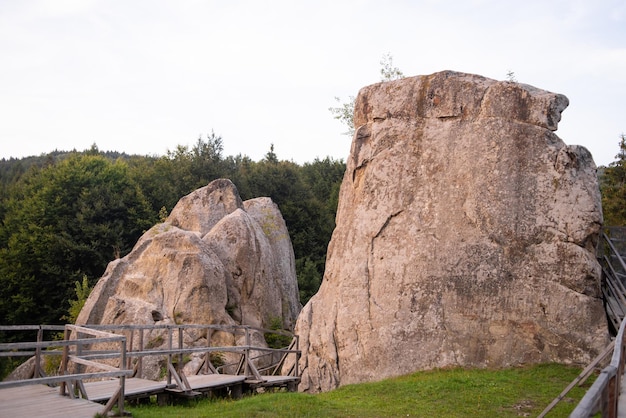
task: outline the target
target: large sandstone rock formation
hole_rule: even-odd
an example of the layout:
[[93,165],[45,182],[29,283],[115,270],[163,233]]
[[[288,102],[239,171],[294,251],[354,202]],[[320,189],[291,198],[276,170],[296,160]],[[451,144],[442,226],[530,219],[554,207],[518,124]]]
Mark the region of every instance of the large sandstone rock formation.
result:
[[494,81],[480,76],[451,72],[427,75],[367,86],[360,91],[355,106],[355,133],[340,193],[336,227],[329,246],[326,269],[321,289],[302,310],[295,329],[301,340],[303,379],[299,390],[315,392],[350,383],[380,379],[421,369],[449,366],[496,367],[541,362],[585,363],[609,342],[599,287],[600,270],[593,253],[602,219],[596,169],[590,153],[580,146],[567,146],[554,134],[568,98],[519,83]]
[[[158,224],[146,232],[127,256],[111,262],[89,297],[77,320],[77,324],[164,324],[185,323],[231,325],[238,324],[268,328],[278,317],[287,329],[292,329],[300,309],[293,250],[286,226],[278,208],[269,198],[258,198],[243,202],[231,181],[220,178],[182,198],[164,223]],[[214,345],[231,345],[235,343],[231,336],[221,334],[224,341],[214,341]]]

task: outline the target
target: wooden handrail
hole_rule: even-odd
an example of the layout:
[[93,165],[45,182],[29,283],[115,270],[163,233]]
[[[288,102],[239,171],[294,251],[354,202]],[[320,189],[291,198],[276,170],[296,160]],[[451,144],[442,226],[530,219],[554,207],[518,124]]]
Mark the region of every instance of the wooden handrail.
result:
[[[242,325],[169,324],[155,325],[68,325],[63,327],[53,326],[0,326],[0,330],[11,331],[38,331],[37,342],[0,343],[0,356],[53,355],[61,355],[60,375],[40,378],[36,374],[34,379],[0,383],[0,388],[33,384],[51,384],[60,383],[59,393],[73,396],[76,389],[85,398],[89,398],[82,380],[115,377],[119,379],[119,385],[115,397],[106,404],[104,414],[108,413],[113,405],[118,402],[119,410],[123,411],[125,387],[125,378],[133,376],[134,372],[130,359],[137,359],[136,369],[141,368],[141,358],[148,356],[163,356],[167,357],[168,385],[174,380],[181,389],[190,391],[190,386],[181,368],[183,354],[204,353],[208,362],[210,353],[219,352],[235,353],[241,356],[243,366],[241,372],[253,380],[260,380],[263,373],[277,369],[287,356],[295,355],[295,367],[290,368],[289,377],[299,379],[297,366],[301,353],[298,349],[298,336],[288,331],[267,329]],[[292,344],[286,348],[271,348],[251,345],[251,332],[273,333],[293,337]],[[212,331],[224,331],[235,335],[245,337],[245,344],[230,346],[211,346],[210,335]],[[166,348],[146,348],[142,342],[146,332],[156,330],[165,331]],[[203,346],[186,346],[184,332],[193,330],[207,330],[207,344]],[[42,341],[42,329],[58,331],[64,329],[64,340]],[[260,371],[256,359],[251,356],[253,352],[262,354],[258,357],[275,355],[280,361],[275,361],[273,356]],[[119,358],[119,367],[98,362],[102,360]],[[101,343],[119,345],[119,349],[111,349]],[[126,344],[136,338],[140,338],[138,344]],[[208,367],[213,373],[221,369]],[[88,372],[83,372],[83,367],[89,367]],[[70,364],[76,369],[69,371]],[[56,350],[45,350],[54,346]]]
[[[142,357],[163,355],[167,356],[170,363],[175,356],[180,360],[181,355],[196,353],[228,352],[241,354],[244,358],[243,365],[247,366],[246,358],[252,350],[269,354],[280,353],[282,362],[288,355],[294,355],[297,363],[302,353],[297,349],[299,339],[297,335],[285,330],[273,330],[254,326],[231,324],[227,325],[205,324],[158,324],[148,325],[138,324],[116,325],[90,325],[84,325],[84,327],[113,332],[130,331],[129,341],[135,331],[139,332],[159,330],[166,331],[165,339],[167,348],[147,349],[127,350],[127,358],[138,358],[140,363]],[[182,343],[182,332],[187,330],[207,330],[207,339],[210,344],[209,335],[212,331],[221,331],[243,335],[247,343],[243,345],[227,346],[184,347]],[[272,333],[291,337],[295,342],[295,346],[284,348],[272,348],[249,345],[251,332]],[[88,359],[102,359],[115,357],[115,351],[85,354],[81,357]],[[254,373],[249,367],[245,367],[239,372],[253,377]],[[298,378],[297,367],[291,369],[290,374]],[[168,367],[168,384],[171,384],[172,375]],[[277,365],[273,364],[263,369],[276,369]],[[177,336],[178,342],[174,344]],[[137,367],[141,367],[141,362]]]
[[88,373],[72,374],[68,374],[56,376],[51,376],[43,378],[37,378],[9,381],[4,381],[0,382],[0,389],[25,386],[38,384],[42,384],[46,385],[60,383],[72,380],[80,380],[93,379],[107,377],[112,377],[129,376],[132,372],[132,370],[119,370],[117,371],[111,371]]
[[610,364],[604,368],[569,417],[576,418],[586,418],[594,416],[596,413],[601,412],[603,417],[608,417],[613,418],[617,417],[618,400],[621,387],[621,379],[624,368],[624,362],[626,355],[626,344],[625,335],[626,321],[622,321],[615,342],[613,353]]
[[[619,399],[621,387],[621,380],[623,375],[626,358],[626,322],[623,317],[610,317],[614,324],[619,323],[619,328],[615,338],[613,352],[610,363],[603,370],[575,408],[569,417],[580,418],[589,418],[600,412],[602,417],[617,418]],[[607,264],[608,268],[603,268],[604,277],[606,281],[606,288],[608,292],[608,297],[614,298],[621,306],[622,310],[626,311],[623,301],[625,297],[623,290],[624,286],[613,267],[609,262],[609,258],[604,254],[599,257]],[[620,267],[626,272],[626,263],[621,256],[606,233],[602,232],[601,238],[608,246],[612,257],[618,261]]]
[[[10,356],[23,356],[30,355],[31,351],[19,351],[24,349],[35,348],[36,361],[34,378],[22,380],[0,382],[0,389],[20,386],[40,384],[50,385],[60,383],[60,394],[74,397],[73,388],[78,388],[85,397],[83,381],[89,379],[98,379],[115,377],[119,379],[119,386],[116,391],[116,398],[106,405],[102,411],[105,416],[110,412],[113,405],[117,400],[120,413],[124,415],[124,395],[125,377],[132,375],[132,370],[124,369],[126,350],[126,337],[104,331],[68,324],[64,326],[49,326],[45,325],[35,326],[29,325],[19,326],[0,326],[1,331],[22,331],[37,330],[37,342],[4,343],[0,344],[0,351],[10,351]],[[120,368],[82,358],[82,347],[92,345],[98,343],[120,343],[120,348],[116,355],[120,357]],[[42,355],[58,355],[62,355],[60,376],[39,377],[39,360]],[[43,341],[43,330],[52,331],[64,331],[64,340]],[[88,365],[97,371],[81,372],[70,373],[68,369],[70,361],[76,366]],[[63,347],[62,351],[55,350],[51,351],[41,349],[50,347]],[[70,352],[70,347],[75,347],[75,351]],[[92,339],[85,336],[92,336]]]
[[602,232],[602,237],[607,244],[608,244],[610,249],[613,254],[617,256],[619,262],[623,270],[626,272],[626,262],[624,261],[612,242],[605,232]]
[[41,329],[45,331],[62,331],[65,329],[65,325],[47,325],[0,325],[0,331],[18,331],[37,330]]

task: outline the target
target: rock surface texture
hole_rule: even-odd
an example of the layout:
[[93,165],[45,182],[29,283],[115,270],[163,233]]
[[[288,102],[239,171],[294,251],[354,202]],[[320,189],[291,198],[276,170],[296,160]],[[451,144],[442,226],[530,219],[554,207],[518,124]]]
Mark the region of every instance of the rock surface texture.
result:
[[363,88],[356,99],[354,120],[356,129],[340,193],[336,225],[329,247],[323,285],[302,311],[295,326],[303,353],[301,391],[317,392],[356,382],[377,380],[422,369],[450,366],[497,367],[542,362],[586,363],[608,343],[608,332],[600,292],[600,268],[593,253],[603,219],[595,165],[586,148],[566,145],[554,134],[568,98],[526,85],[455,72],[444,72],[376,84]]
[[[180,199],[165,222],[154,226],[143,235],[129,254],[110,263],[104,275],[95,286],[77,320],[77,324],[210,324],[229,325],[238,324],[267,328],[279,317],[286,329],[292,329],[300,309],[293,250],[286,226],[278,207],[268,198],[258,198],[243,202],[232,182],[220,178]],[[214,341],[215,344],[231,345],[235,342],[226,335],[222,335],[223,341]],[[163,341],[153,336],[147,336],[154,341]]]

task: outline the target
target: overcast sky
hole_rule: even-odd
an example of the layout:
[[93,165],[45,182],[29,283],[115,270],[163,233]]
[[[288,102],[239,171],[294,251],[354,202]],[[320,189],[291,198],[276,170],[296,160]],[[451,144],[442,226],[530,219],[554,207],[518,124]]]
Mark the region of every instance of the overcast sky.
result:
[[99,149],[147,155],[162,155],[180,145],[192,145],[212,130],[223,138],[224,155],[244,154],[258,161],[273,145],[278,158],[302,163],[327,156],[347,160],[351,138],[342,134],[346,129],[327,109],[336,105],[335,95],[346,101],[362,87],[380,81],[380,60],[384,54],[392,54],[394,64],[407,76],[451,70],[473,73],[503,81],[511,70],[518,81],[568,96],[571,105],[563,114],[557,133],[567,144],[585,145],[592,153],[598,166],[613,162],[621,133],[626,133],[626,0],[467,0],[365,1],[109,0],[0,0],[0,158],[30,156],[57,150],[85,150],[95,143]]

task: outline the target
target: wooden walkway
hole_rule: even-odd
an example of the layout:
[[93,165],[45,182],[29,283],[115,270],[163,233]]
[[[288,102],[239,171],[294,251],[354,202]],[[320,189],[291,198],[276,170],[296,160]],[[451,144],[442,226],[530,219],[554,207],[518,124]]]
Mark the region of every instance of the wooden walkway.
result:
[[[168,386],[166,381],[154,381],[146,379],[134,378],[128,378],[125,383],[125,400],[142,398],[167,393],[175,395],[184,393],[184,391],[174,385]],[[228,387],[243,386],[247,376],[239,375],[209,374],[207,375],[194,375],[187,378],[192,391],[199,392],[206,392]],[[118,381],[114,379],[92,382],[88,382],[84,384],[87,394],[89,400],[99,402],[107,402],[113,395],[117,389],[118,385]]]
[[[0,389],[0,418],[33,417],[87,417],[91,418],[95,415],[102,412],[102,403],[106,403],[113,396],[119,385],[118,379],[105,380],[85,383],[84,385],[88,399],[72,398],[58,394],[60,389],[43,385],[32,385]],[[188,377],[188,381],[192,390],[198,393],[204,393],[225,388],[233,388],[240,396],[244,383],[256,386],[275,386],[294,382],[294,378],[279,376],[265,376],[261,381],[255,380],[246,382],[246,376],[238,375],[210,374],[206,375],[196,375]],[[175,396],[184,392],[175,387],[168,388],[166,381],[155,381],[137,378],[128,378],[125,383],[125,400],[149,397],[153,395],[167,394]]]
[[73,399],[63,396],[59,396],[59,388],[52,388],[45,385],[31,385],[18,387],[8,388],[0,390],[0,418],[34,417],[65,418],[92,418],[97,414],[102,412],[103,406],[94,402],[82,399]]
[[300,377],[288,376],[272,375],[274,376],[261,376],[260,380],[251,378],[246,380],[246,384],[253,388],[257,388],[262,387],[266,388],[281,387],[287,387],[291,391],[295,391],[300,380]]
[[[242,391],[244,386],[252,389],[260,387],[286,387],[290,385],[297,385],[299,378],[288,376],[264,376],[259,380],[241,375],[212,374],[193,375],[186,378],[192,391],[201,393],[213,391],[224,388],[238,388]],[[155,381],[137,378],[128,378],[125,383],[125,400],[143,398],[164,393],[169,393],[175,395],[185,392],[172,384],[169,388],[166,381]],[[118,386],[118,381],[114,379],[84,383],[89,401],[107,402],[115,392]]]
[[[168,403],[175,397],[189,398],[208,394],[238,398],[246,391],[265,390],[273,388],[285,388],[293,392],[299,383],[298,364],[300,352],[297,348],[298,340],[295,335],[289,347],[280,349],[250,345],[251,333],[285,332],[261,329],[245,326],[173,325],[78,326],[69,324],[64,327],[52,326],[0,326],[0,331],[19,332],[37,332],[36,342],[0,343],[0,357],[33,356],[33,368],[26,380],[0,382],[0,417],[92,417],[97,414],[107,414],[115,404],[124,414],[124,402],[133,399],[144,399],[156,395],[159,406]],[[155,381],[138,377],[142,375],[142,359],[149,356],[164,359],[167,366],[167,380]],[[211,332],[220,331],[242,336],[245,345],[216,347],[210,344]],[[193,374],[186,376],[177,366],[183,364],[184,355],[201,355],[203,363],[194,369]],[[58,375],[46,376],[40,365],[46,355],[61,357]],[[166,341],[167,347],[143,348],[149,332],[161,332],[161,339]],[[239,356],[240,361],[216,367],[211,363],[214,352],[217,359],[223,353],[230,353],[231,358]],[[207,345],[197,346],[185,344],[204,331]],[[64,340],[47,341],[43,333],[57,332],[64,330]],[[287,356],[295,356],[285,376],[279,374]],[[234,374],[227,374],[226,370],[236,370]],[[263,364],[262,370],[256,367]]]
[[[125,386],[124,395],[126,400],[142,397],[146,397],[163,392],[166,387],[166,382],[156,382],[151,380],[135,378],[129,378],[125,380]],[[117,389],[118,383],[117,379],[106,380],[84,383],[87,396],[90,401],[101,402],[107,402],[113,395]]]
[[191,389],[195,391],[202,392],[228,387],[241,387],[246,380],[246,376],[240,375],[206,374],[208,375],[195,375],[187,377]]

